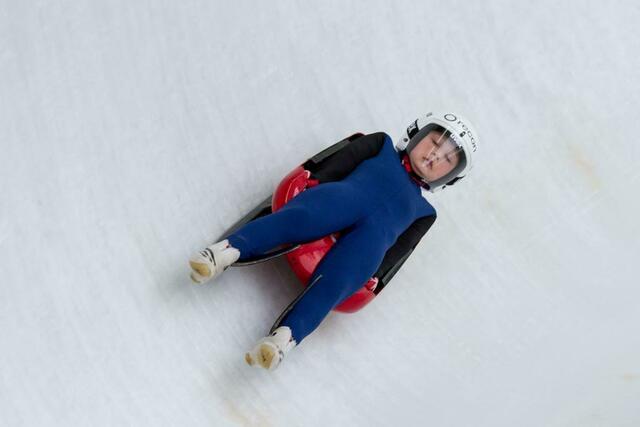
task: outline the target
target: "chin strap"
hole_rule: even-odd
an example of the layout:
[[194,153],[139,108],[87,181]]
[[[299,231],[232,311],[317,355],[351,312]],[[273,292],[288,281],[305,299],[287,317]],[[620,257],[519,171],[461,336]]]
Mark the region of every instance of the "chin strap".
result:
[[401,154],[401,163],[402,165],[408,173],[412,180],[419,186],[425,188],[429,191],[429,185],[425,182],[413,171],[408,154],[404,153],[405,154]]

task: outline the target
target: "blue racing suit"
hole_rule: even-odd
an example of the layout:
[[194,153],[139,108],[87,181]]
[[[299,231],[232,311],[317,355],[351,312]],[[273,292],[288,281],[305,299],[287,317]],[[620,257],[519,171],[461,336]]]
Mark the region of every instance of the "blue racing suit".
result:
[[246,224],[227,237],[231,245],[241,252],[240,260],[253,257],[284,243],[302,243],[312,241],[337,231],[344,232],[316,268],[307,287],[285,312],[275,326],[290,326],[295,341],[299,343],[316,328],[332,309],[359,289],[378,269],[387,251],[407,228],[419,218],[436,215],[435,210],[422,194],[421,187],[414,182],[404,167],[390,137],[383,133],[374,133],[354,142],[374,146],[374,156],[364,159],[355,159],[356,166],[340,180],[324,183],[308,189],[298,195],[276,212],[256,219]]

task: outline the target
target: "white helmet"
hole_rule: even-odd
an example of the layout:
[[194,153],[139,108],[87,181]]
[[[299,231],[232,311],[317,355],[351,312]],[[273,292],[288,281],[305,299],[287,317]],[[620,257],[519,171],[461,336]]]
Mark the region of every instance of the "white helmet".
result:
[[401,136],[396,148],[398,152],[408,154],[431,130],[439,130],[460,148],[460,160],[457,166],[447,175],[433,182],[427,182],[422,178],[416,175],[423,182],[423,187],[430,191],[435,192],[463,178],[471,169],[473,165],[473,158],[477,149],[478,136],[470,122],[459,115],[452,113],[443,113],[431,112],[414,121]]

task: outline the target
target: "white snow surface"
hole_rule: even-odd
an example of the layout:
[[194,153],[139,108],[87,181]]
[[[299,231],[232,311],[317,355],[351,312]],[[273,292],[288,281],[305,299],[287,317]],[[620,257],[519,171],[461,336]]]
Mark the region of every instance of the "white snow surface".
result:
[[[94,0],[0,1],[0,426],[640,426],[640,321],[638,280],[640,152],[639,9],[637,1],[439,2],[331,1],[313,2]],[[475,123],[481,143],[472,175],[431,199],[440,217],[394,280],[370,305],[354,315],[333,313],[271,373],[247,367],[242,357],[302,288],[283,259],[230,271],[209,286],[196,286],[189,281],[187,259],[270,194],[283,175],[308,157],[353,132],[384,131],[395,137],[418,115],[431,110],[459,111]]]

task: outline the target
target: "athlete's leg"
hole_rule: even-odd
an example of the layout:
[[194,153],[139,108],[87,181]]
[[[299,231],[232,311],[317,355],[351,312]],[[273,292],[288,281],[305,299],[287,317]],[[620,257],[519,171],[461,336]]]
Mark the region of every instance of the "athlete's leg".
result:
[[368,208],[366,198],[359,189],[350,183],[340,181],[322,184],[304,191],[290,201],[278,211],[269,215],[251,221],[227,237],[231,245],[240,250],[241,256],[240,260],[258,255],[284,243],[300,243],[314,240],[340,230],[344,229],[358,221],[364,214]]
[[307,287],[299,297],[290,305],[276,322],[272,330],[280,326],[288,326],[291,330],[294,338],[298,344],[310,333],[315,329],[332,309],[363,286],[379,267],[389,246],[388,240],[383,230],[371,224],[358,225],[348,233],[342,236],[323,259],[314,273]]

